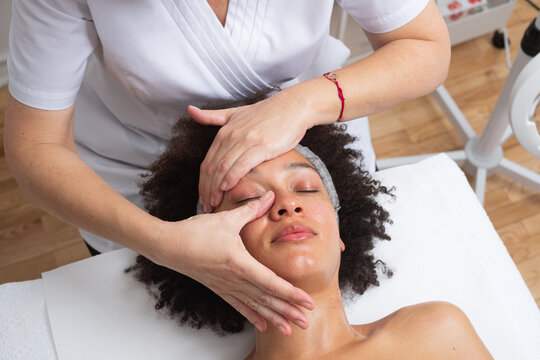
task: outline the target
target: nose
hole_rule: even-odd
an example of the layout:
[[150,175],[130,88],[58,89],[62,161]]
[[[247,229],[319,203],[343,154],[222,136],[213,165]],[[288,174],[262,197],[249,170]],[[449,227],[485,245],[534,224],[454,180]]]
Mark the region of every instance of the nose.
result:
[[278,220],[284,217],[289,216],[299,216],[303,215],[304,211],[303,205],[301,203],[298,199],[292,196],[282,197],[276,198],[271,210],[271,216],[273,220]]

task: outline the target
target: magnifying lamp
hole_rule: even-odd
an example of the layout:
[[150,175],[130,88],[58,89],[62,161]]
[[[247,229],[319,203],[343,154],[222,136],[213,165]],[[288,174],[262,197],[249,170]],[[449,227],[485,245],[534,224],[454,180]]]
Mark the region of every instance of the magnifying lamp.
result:
[[530,153],[534,156],[540,159],[540,135],[539,130],[540,123],[537,125],[535,121],[535,114],[540,117],[540,55],[536,55],[526,66],[518,77],[513,87],[511,98],[510,115],[511,124],[513,132],[521,145]]

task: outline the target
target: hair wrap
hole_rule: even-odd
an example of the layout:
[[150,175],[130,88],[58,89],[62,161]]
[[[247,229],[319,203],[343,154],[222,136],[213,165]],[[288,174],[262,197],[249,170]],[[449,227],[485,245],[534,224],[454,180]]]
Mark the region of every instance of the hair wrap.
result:
[[321,159],[316,155],[308,148],[301,145],[296,145],[295,150],[297,151],[309,161],[315,168],[317,172],[321,178],[324,185],[329,195],[331,201],[337,213],[340,209],[339,198],[337,192],[335,188],[330,174],[327,168]]

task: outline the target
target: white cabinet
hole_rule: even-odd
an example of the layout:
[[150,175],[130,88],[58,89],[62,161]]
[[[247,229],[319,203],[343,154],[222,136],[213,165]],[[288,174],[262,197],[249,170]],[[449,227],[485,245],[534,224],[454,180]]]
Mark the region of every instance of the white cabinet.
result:
[[472,8],[468,11],[454,13],[455,17],[449,16],[445,17],[448,27],[451,39],[453,45],[469,40],[505,27],[514,6],[516,0],[489,0],[484,4],[476,8]]
[[[477,3],[477,5],[466,8],[462,11],[458,10],[454,11],[450,14],[448,10],[443,8],[451,3],[466,2],[465,0],[435,0],[445,15],[445,20],[448,27],[452,45],[458,44],[505,27],[514,6],[516,0],[466,0],[469,2]],[[346,64],[348,64],[368,55],[373,51],[360,26],[354,22],[352,18],[343,13],[336,4],[332,15],[331,34],[344,42],[347,47],[351,50],[351,56]]]

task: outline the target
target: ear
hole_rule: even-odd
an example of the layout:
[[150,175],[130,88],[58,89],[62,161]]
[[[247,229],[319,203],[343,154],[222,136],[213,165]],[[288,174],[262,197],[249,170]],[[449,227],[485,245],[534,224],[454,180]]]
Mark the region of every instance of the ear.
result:
[[345,245],[344,242],[340,239],[340,249],[342,253],[345,249]]

